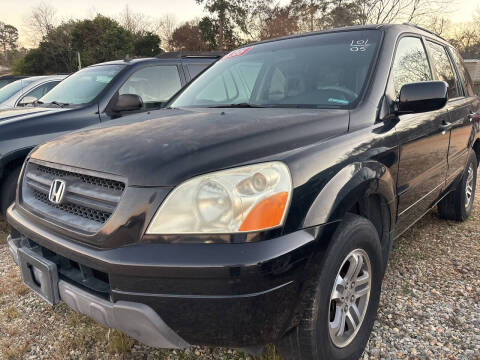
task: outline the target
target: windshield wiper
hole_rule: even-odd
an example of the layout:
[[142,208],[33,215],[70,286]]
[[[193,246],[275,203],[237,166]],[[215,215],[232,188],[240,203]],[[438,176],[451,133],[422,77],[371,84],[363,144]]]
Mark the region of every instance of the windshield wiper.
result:
[[253,104],[245,103],[236,103],[234,104],[227,104],[223,105],[211,106],[208,108],[263,108],[263,106]]

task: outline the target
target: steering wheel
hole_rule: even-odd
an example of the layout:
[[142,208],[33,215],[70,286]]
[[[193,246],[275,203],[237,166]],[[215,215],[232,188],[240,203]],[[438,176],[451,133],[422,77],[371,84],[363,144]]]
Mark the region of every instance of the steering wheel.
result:
[[320,87],[319,90],[330,91],[337,91],[342,93],[351,101],[355,100],[358,96],[358,94],[351,90],[350,89],[339,86],[323,86],[325,87]]

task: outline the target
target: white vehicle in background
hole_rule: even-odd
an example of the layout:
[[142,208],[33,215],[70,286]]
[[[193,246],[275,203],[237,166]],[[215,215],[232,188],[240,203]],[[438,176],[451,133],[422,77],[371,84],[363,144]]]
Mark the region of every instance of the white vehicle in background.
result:
[[0,89],[0,109],[10,109],[16,107],[23,107],[33,103],[47,93],[61,81],[69,75],[51,75],[49,76],[37,76],[21,79],[13,82]]

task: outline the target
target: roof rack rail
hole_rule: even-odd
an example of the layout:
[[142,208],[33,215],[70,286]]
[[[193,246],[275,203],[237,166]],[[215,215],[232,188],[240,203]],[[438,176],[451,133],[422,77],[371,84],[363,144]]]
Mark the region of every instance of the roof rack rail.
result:
[[176,51],[174,52],[168,52],[157,55],[157,58],[218,58],[222,57],[228,53],[224,51]]
[[406,22],[404,22],[403,25],[406,25],[414,27],[418,29],[426,32],[436,36],[445,41],[447,41],[447,40],[438,34],[432,31],[417,25],[412,23]]

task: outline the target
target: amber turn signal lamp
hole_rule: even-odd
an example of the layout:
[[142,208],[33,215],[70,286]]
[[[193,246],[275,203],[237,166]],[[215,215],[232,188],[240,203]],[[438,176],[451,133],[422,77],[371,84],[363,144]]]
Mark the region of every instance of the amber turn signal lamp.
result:
[[284,212],[287,205],[288,197],[288,192],[280,192],[262,200],[252,208],[238,230],[241,231],[252,231],[266,229],[279,225],[281,223]]

